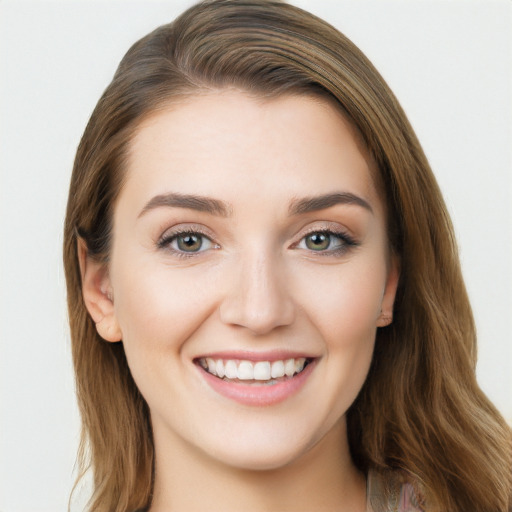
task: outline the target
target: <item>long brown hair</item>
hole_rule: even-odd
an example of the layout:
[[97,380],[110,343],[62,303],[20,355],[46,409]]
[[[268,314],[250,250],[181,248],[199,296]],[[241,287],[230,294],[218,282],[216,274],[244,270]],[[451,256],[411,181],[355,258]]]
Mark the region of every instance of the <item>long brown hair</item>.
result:
[[330,96],[358,129],[379,169],[379,180],[389,213],[389,238],[395,252],[401,257],[401,275],[392,325],[378,330],[372,365],[364,387],[347,414],[350,449],[355,463],[364,472],[371,470],[404,474],[422,486],[430,510],[495,512],[508,510],[511,490],[511,430],[477,385],[475,374],[476,352],[475,326],[461,273],[452,226],[437,184],[418,141],[402,109],[381,76],[358,48],[329,24],[300,9],[274,0],[213,0],[192,7],[173,22],[157,29],[130,47],[93,113],[78,148],[71,181],[65,226],[64,258],[76,385],[83,426],[79,460],[82,472],[93,469],[94,489],[89,510],[111,512],[132,511],[150,505],[154,474],[154,452],[148,407],[131,376],[121,344],[105,343],[99,336],[83,302],[77,248],[79,237],[86,241],[88,253],[108,265],[113,207],[124,180],[124,162],[130,142],[142,119],[180,96],[196,94],[204,90],[233,86],[261,96],[277,96],[289,93],[320,94]]

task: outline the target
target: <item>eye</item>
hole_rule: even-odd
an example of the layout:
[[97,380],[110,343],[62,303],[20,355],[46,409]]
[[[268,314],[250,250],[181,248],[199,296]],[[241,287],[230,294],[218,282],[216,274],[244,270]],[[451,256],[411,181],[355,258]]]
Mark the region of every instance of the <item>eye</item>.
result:
[[191,231],[186,232],[172,233],[164,235],[158,243],[159,248],[167,248],[181,255],[199,253],[216,247],[212,240],[202,233]]
[[305,244],[308,249],[316,251],[321,251],[329,249],[332,242],[332,238],[330,234],[324,233],[313,233],[305,237]]
[[310,251],[334,254],[344,252],[351,246],[356,245],[355,241],[349,236],[343,233],[338,233],[327,230],[321,230],[312,232],[303,237],[297,245],[296,248],[305,249]]

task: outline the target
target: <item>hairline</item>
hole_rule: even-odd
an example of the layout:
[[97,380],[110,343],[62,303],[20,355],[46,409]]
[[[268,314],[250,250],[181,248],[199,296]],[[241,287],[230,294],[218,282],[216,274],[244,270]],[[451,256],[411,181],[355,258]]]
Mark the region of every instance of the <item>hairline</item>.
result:
[[255,86],[253,90],[235,83],[220,86],[194,85],[183,87],[174,94],[168,94],[134,120],[125,128],[129,133],[120,156],[122,161],[121,178],[119,185],[111,205],[113,213],[117,199],[122,191],[130,163],[130,158],[133,147],[133,143],[140,131],[162,113],[183,105],[189,104],[197,98],[219,95],[232,92],[240,93],[263,104],[267,104],[283,98],[297,98],[304,97],[312,100],[322,107],[332,107],[342,118],[358,149],[365,159],[370,173],[371,183],[377,196],[381,197],[387,223],[389,214],[387,207],[387,195],[382,176],[378,164],[366,142],[361,131],[339,100],[328,90],[314,87],[313,83],[309,89],[303,86],[281,90],[277,88],[273,90]]

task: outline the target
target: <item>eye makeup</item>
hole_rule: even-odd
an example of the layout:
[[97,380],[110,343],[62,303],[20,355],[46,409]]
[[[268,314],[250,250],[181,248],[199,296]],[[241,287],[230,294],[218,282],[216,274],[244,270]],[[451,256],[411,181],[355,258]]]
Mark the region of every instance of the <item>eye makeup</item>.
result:
[[345,233],[326,230],[315,230],[303,237],[299,243],[294,247],[309,250],[319,255],[340,255],[345,253],[352,247],[356,246],[357,244],[354,240]]
[[[314,226],[300,234],[300,239],[290,245],[288,249],[309,251],[312,255],[338,257],[342,256],[360,244],[351,234],[337,226],[333,227],[330,222],[328,226]],[[222,247],[215,242],[210,232],[199,225],[184,225],[166,230],[156,243],[158,249],[169,251],[172,255],[182,258],[196,257],[210,250],[216,250]]]
[[300,240],[292,244],[290,248],[309,251],[311,253],[322,257],[329,256],[342,256],[348,252],[353,248],[358,247],[360,244],[354,237],[345,230],[336,225],[330,223],[326,226],[314,226],[301,233]]
[[157,249],[166,250],[172,254],[180,258],[188,258],[196,256],[206,251],[220,248],[220,246],[213,241],[210,234],[208,233],[198,225],[186,225],[166,230],[157,242]]

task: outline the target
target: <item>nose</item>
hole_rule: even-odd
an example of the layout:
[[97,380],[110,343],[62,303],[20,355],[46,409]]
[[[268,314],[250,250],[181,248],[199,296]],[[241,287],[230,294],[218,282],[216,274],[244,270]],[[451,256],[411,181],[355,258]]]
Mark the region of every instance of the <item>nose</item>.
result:
[[289,325],[293,322],[295,315],[295,308],[281,266],[271,257],[262,253],[240,259],[240,264],[236,266],[236,271],[229,276],[230,281],[227,287],[227,291],[220,306],[220,313],[221,321],[227,324],[244,327],[256,334],[261,335],[266,334],[278,327]]

